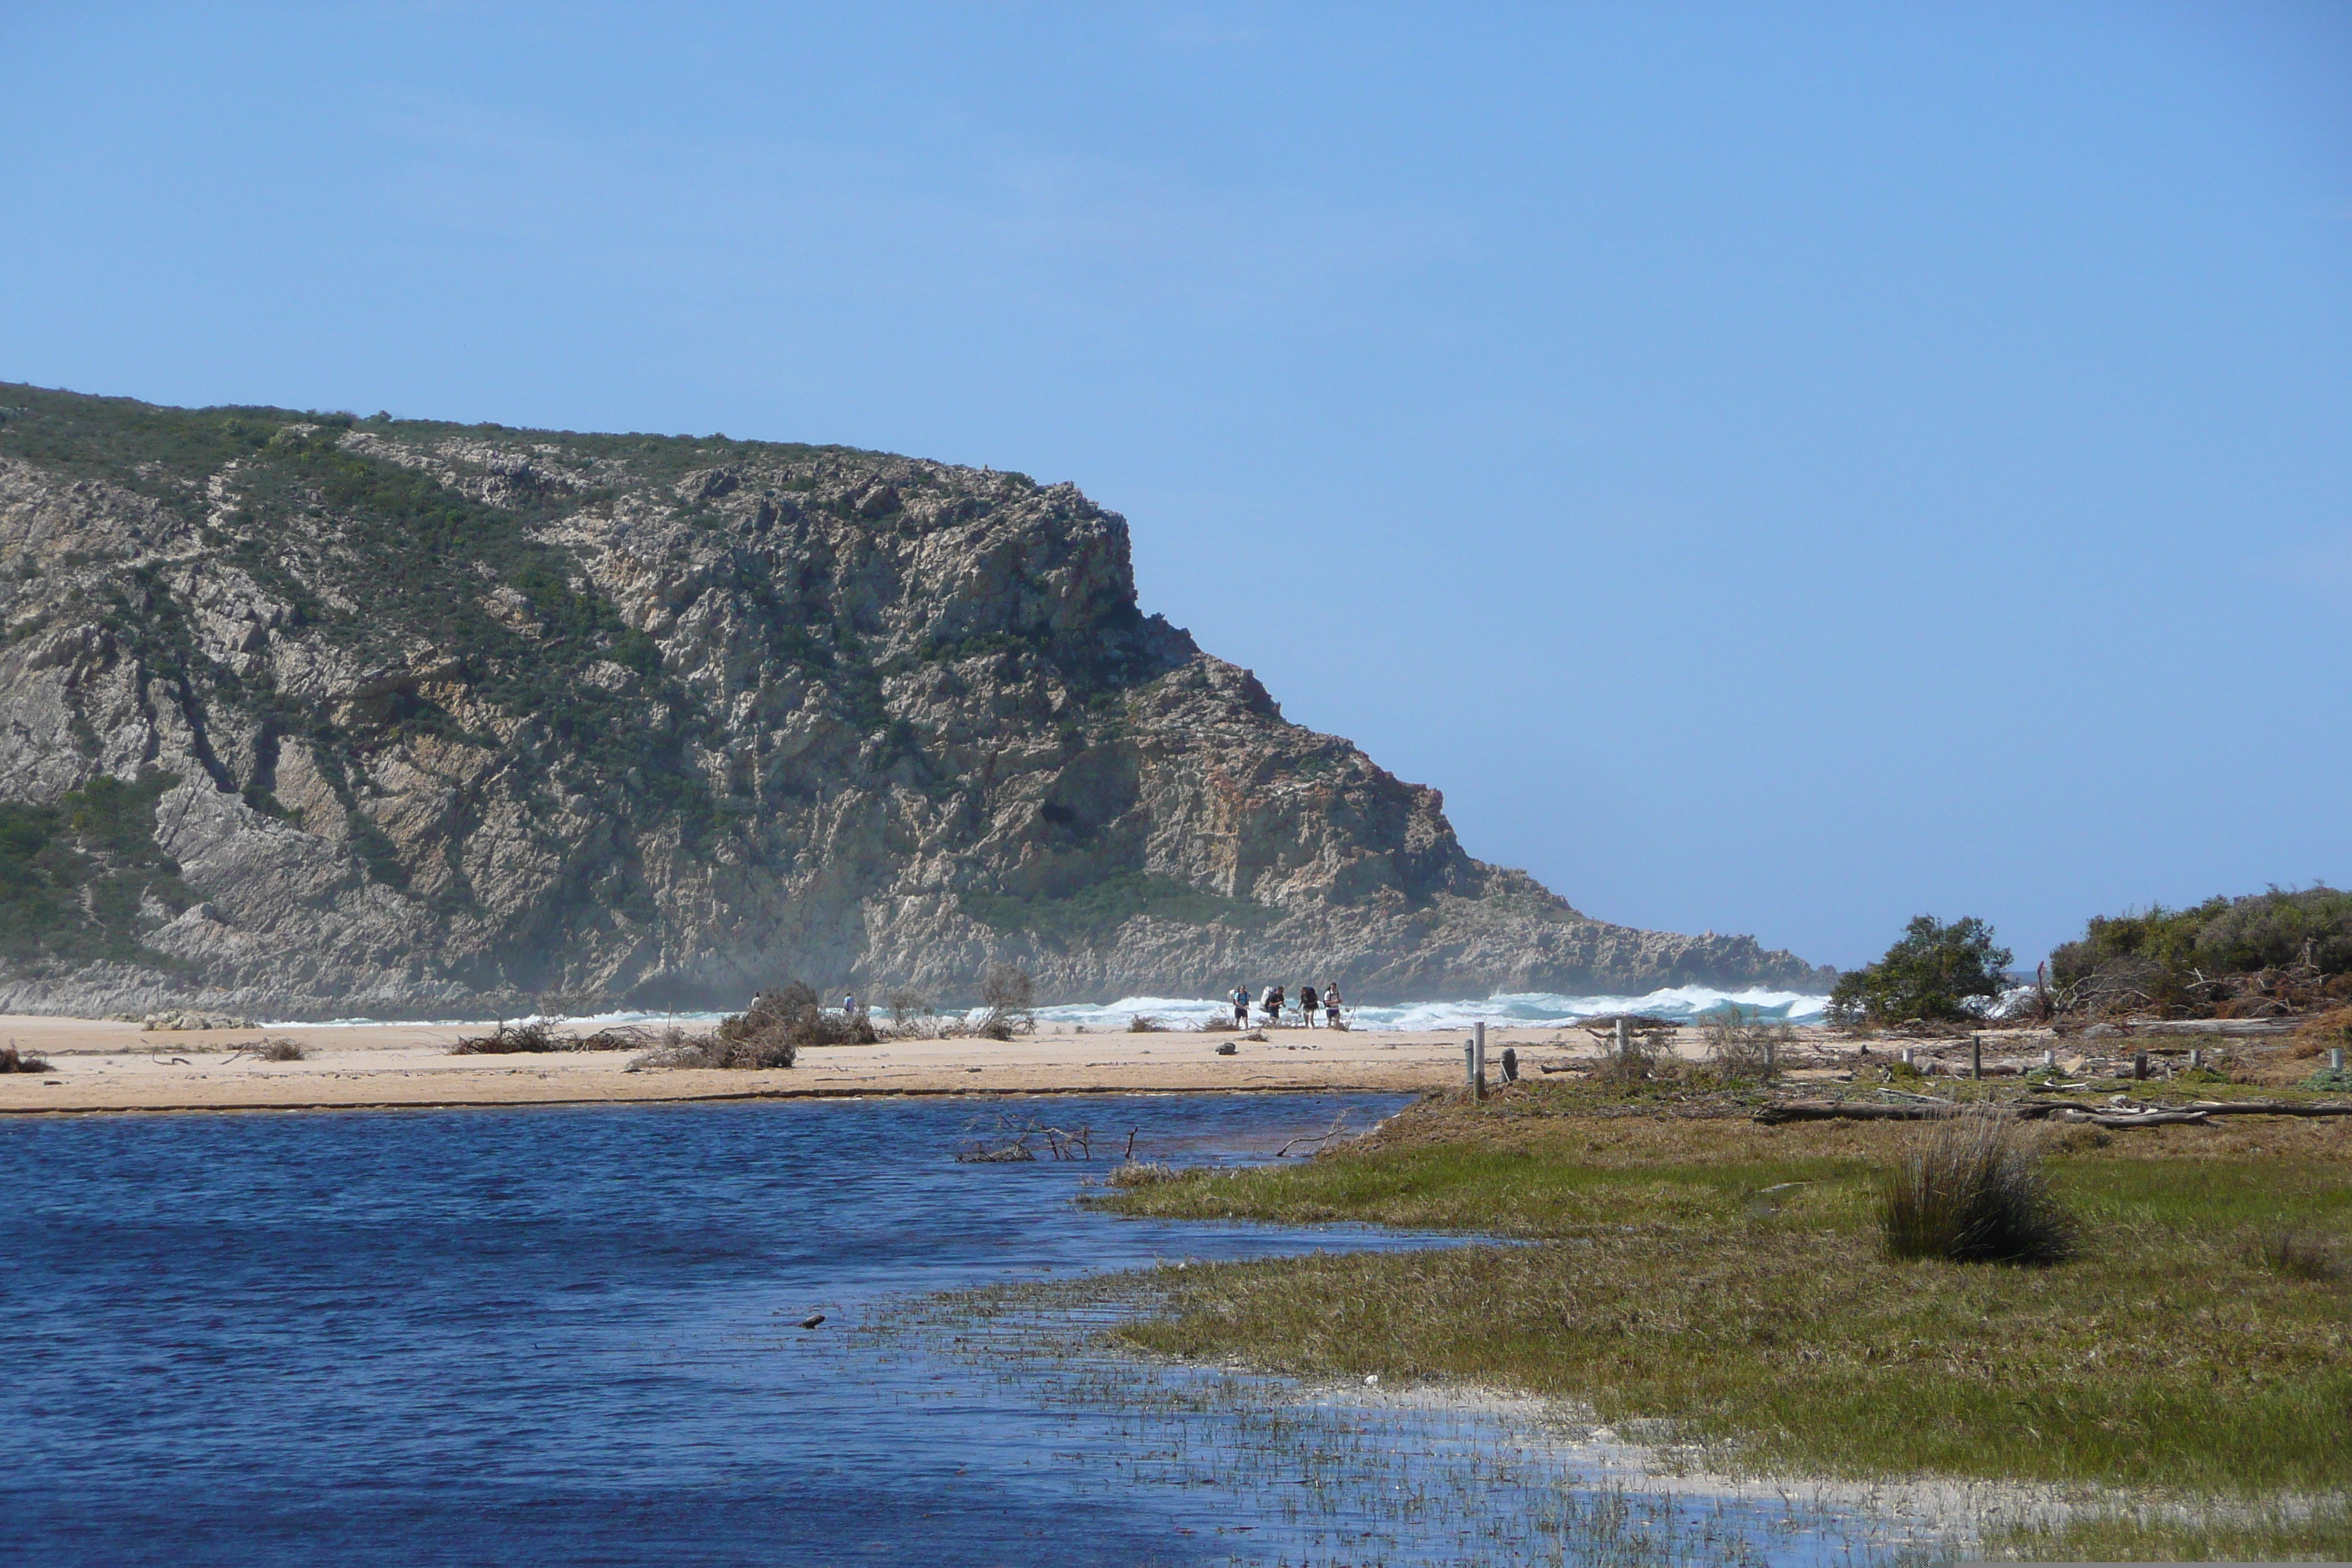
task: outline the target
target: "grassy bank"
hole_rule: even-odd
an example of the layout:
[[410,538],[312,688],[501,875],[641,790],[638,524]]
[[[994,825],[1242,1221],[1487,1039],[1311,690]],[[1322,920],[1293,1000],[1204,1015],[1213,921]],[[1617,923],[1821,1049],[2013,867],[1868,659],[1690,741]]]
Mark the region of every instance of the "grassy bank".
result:
[[[1875,1184],[1917,1129],[1880,1123],[1759,1125],[1657,1100],[1630,1106],[1588,1091],[1535,1088],[1478,1109],[1430,1105],[1404,1114],[1370,1142],[1309,1163],[1228,1173],[1194,1173],[1118,1194],[1112,1207],[1163,1216],[1362,1220],[1506,1235],[1531,1245],[1192,1267],[1171,1282],[1171,1309],[1124,1331],[1155,1352],[1235,1358],[1295,1373],[1469,1380],[1591,1402],[1602,1420],[1662,1419],[1761,1468],[1848,1476],[1915,1474],[2095,1484],[2220,1499],[2213,1520],[2241,1518],[2264,1552],[2352,1550],[2339,1496],[2352,1448],[2352,1302],[2337,1247],[2352,1226],[2352,1128],[2340,1121],[2257,1120],[2115,1133],[2077,1127],[2047,1133],[2052,1184],[2083,1227],[2080,1257],[2048,1268],[1888,1260],[1879,1245]],[[2181,1524],[2121,1518],[2076,1527],[2084,1549],[2127,1554],[2188,1545]],[[2323,1499],[2316,1518],[2244,1514],[2280,1496]],[[2275,1242],[2290,1235],[2302,1263],[2281,1268]],[[2067,1554],[2074,1538],[2035,1538],[2030,1548]]]

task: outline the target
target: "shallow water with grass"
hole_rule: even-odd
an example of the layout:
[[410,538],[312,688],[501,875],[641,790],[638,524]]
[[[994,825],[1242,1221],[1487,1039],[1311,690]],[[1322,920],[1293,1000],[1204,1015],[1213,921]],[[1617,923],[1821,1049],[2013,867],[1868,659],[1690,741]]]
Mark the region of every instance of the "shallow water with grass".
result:
[[1100,1333],[1128,1309],[1091,1279],[1108,1271],[1289,1253],[1429,1245],[1401,1231],[1123,1218],[1074,1203],[1134,1136],[1138,1159],[1248,1163],[1347,1113],[1365,1126],[1401,1103],[1391,1097],[1181,1096],[1042,1100],[1018,1113],[1094,1129],[1093,1161],[959,1163],[974,1111],[942,1101],[53,1120],[0,1128],[0,1246],[10,1368],[0,1398],[13,1478],[0,1506],[6,1555],[51,1563],[1809,1563],[1903,1552],[1906,1541],[1850,1512],[1644,1494],[1601,1478],[1523,1418],[1485,1410],[1358,1400],[1215,1369],[1150,1364],[1105,1347]]

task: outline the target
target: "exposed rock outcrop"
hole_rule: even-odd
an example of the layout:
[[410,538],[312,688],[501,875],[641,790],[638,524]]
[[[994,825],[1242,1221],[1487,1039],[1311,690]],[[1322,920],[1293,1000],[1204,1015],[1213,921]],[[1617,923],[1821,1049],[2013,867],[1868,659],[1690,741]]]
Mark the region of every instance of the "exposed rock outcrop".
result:
[[1431,789],[1397,781],[1347,742],[1289,724],[1258,682],[1136,606],[1126,524],[1068,486],[848,449],[350,420],[267,410],[173,410],[18,387],[0,392],[0,789],[17,891],[0,914],[0,1010],[146,1011],[182,1006],[289,1016],[511,1011],[541,995],[645,1005],[730,1005],[785,976],[960,999],[1000,960],[1029,969],[1045,1000],[1215,992],[1239,979],[1336,977],[1357,999],[1706,983],[1820,984],[1810,965],[1743,937],[1682,937],[1591,921],[1527,877],[1467,857]]

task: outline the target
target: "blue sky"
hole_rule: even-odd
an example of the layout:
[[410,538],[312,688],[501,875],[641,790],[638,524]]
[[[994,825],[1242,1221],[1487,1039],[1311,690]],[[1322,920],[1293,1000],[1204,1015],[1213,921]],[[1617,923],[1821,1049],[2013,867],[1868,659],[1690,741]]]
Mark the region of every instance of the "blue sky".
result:
[[0,64],[0,377],[177,403],[255,402],[530,425],[845,442],[1072,479],[1132,521],[1143,600],[1263,677],[1294,720],[1350,736],[1401,775],[1438,785],[1471,852],[1530,869],[1591,914],[1652,926],[1744,931],[1841,965],[1873,957],[1915,912],[1983,915],[2030,961],[2097,911],[2352,874],[2352,11],[2325,5],[1156,6],[14,6]]

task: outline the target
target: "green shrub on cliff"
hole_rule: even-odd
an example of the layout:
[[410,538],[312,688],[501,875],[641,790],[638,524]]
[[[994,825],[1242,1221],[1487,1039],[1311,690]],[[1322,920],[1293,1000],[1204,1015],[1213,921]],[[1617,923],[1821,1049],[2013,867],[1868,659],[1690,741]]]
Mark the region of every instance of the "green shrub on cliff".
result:
[[959,900],[962,912],[998,931],[1027,931],[1055,944],[1081,942],[1101,932],[1115,931],[1136,915],[1193,925],[1223,924],[1246,930],[1263,927],[1275,912],[1245,900],[1194,888],[1176,878],[1137,871],[1120,871],[1058,898],[1026,898],[967,890]]
[[156,966],[170,962],[140,942],[139,922],[151,901],[174,915],[192,901],[174,865],[154,840],[154,803],[177,779],[151,770],[131,784],[104,774],[47,805],[0,803],[0,959],[14,967],[35,967],[43,959],[70,962],[114,960]]
[[1879,962],[1841,976],[1832,994],[1828,1013],[1834,1022],[1966,1021],[1981,1016],[1987,1005],[2000,994],[2012,952],[1994,945],[1992,927],[1972,916],[1948,924],[1923,914],[1911,920],[1905,934]]

